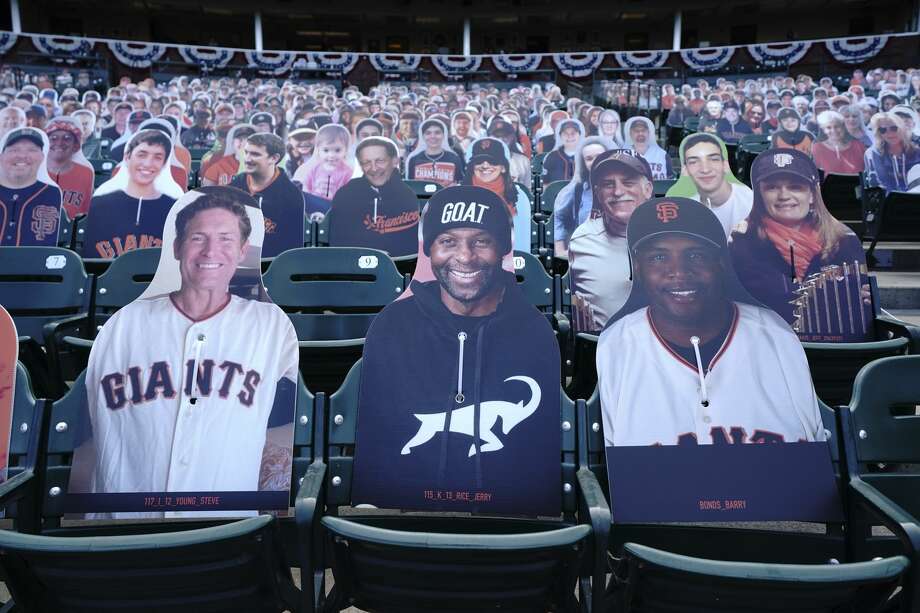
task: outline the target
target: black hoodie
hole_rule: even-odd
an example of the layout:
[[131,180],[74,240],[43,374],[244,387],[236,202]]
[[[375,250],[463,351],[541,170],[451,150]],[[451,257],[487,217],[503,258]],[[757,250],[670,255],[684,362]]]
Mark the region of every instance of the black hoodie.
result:
[[[559,352],[551,328],[543,316],[523,298],[511,273],[501,272],[506,291],[494,314],[483,317],[463,317],[452,314],[441,301],[439,282],[411,283],[412,296],[392,303],[378,315],[368,333],[364,350],[352,501],[391,508],[464,511],[537,515],[559,515],[561,507]],[[462,432],[465,415],[467,432],[481,424],[478,437]]]
[[418,250],[418,240],[419,204],[414,192],[400,179],[398,173],[394,172],[389,181],[379,188],[373,186],[365,176],[352,179],[336,192],[331,205],[329,227],[329,246],[362,247],[380,249],[395,257],[415,254]]

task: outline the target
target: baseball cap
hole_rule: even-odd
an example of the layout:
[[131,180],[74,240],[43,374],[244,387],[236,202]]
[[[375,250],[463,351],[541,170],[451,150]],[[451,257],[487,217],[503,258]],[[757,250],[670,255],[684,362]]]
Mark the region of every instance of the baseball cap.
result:
[[422,222],[423,248],[425,255],[430,255],[430,247],[438,235],[455,228],[478,228],[488,231],[495,239],[502,255],[511,251],[511,241],[512,223],[510,213],[507,206],[502,198],[490,190],[474,186],[454,186],[439,191],[432,195],[423,211]]
[[650,199],[636,208],[631,217],[627,227],[627,241],[630,252],[634,252],[645,241],[664,234],[676,233],[694,237],[706,242],[719,249],[727,249],[725,232],[715,214],[697,201],[683,197],[664,197]]
[[473,143],[471,150],[470,166],[474,166],[479,163],[485,161],[498,165],[509,165],[504,152],[504,144],[494,139],[488,137],[480,139]]
[[488,131],[490,135],[514,135],[515,130],[511,123],[503,119],[497,118],[490,123]]
[[813,161],[806,153],[790,148],[772,149],[761,152],[754,160],[751,171],[752,183],[757,183],[777,174],[793,175],[812,185],[818,182],[818,171]]
[[590,181],[593,186],[602,174],[601,171],[611,168],[625,168],[631,173],[646,177],[649,181],[653,181],[653,174],[649,164],[646,160],[631,150],[627,149],[613,149],[603,153],[596,158],[590,172]]
[[4,150],[17,142],[21,140],[28,140],[35,144],[40,148],[44,148],[44,141],[41,134],[36,128],[24,127],[13,130],[9,133],[4,144]]
[[264,112],[260,112],[254,114],[251,118],[249,123],[254,124],[267,123],[274,126],[274,117],[270,113]]
[[786,118],[792,117],[799,120],[801,119],[799,114],[794,108],[788,107],[784,107],[778,112],[777,117],[780,121]]
[[47,115],[44,106],[37,104],[32,104],[26,112],[27,116],[41,118],[45,118]]
[[152,114],[147,111],[142,110],[138,110],[131,113],[128,118],[128,124],[139,124],[151,118]]
[[723,110],[732,109],[736,110],[740,110],[739,105],[733,100],[729,100],[724,102],[722,106]]

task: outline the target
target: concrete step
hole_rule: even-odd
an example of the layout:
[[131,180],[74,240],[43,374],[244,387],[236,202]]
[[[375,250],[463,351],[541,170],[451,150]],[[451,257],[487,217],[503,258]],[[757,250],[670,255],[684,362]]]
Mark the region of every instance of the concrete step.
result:
[[874,274],[878,283],[881,306],[888,311],[899,310],[899,311],[920,310],[920,272],[897,272],[875,271]]

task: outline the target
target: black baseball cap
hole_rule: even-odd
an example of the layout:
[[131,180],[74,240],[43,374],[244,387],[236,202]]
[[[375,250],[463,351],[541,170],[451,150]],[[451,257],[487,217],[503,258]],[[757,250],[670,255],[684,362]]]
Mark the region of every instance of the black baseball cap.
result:
[[727,249],[727,242],[723,227],[713,212],[695,200],[683,197],[665,197],[650,199],[636,208],[631,217],[627,227],[627,241],[630,251],[634,253],[642,243],[650,239],[664,234],[673,233],[687,235],[704,241],[719,249]]
[[782,174],[793,175],[801,179],[810,185],[815,185],[818,181],[818,170],[810,156],[798,150],[790,148],[776,148],[763,151],[754,160],[751,171],[752,184],[756,184],[772,176]]
[[44,148],[44,141],[41,134],[37,129],[29,127],[23,127],[11,131],[7,136],[4,146],[4,150],[19,141],[24,140],[28,140],[35,144],[40,148]]
[[481,162],[486,161],[496,165],[508,165],[508,161],[504,151],[504,144],[494,139],[486,137],[478,140],[472,144],[470,164],[472,167]]
[[128,118],[128,124],[140,124],[148,119],[152,118],[152,114],[147,111],[143,110],[139,110],[131,113]]
[[503,119],[495,118],[490,124],[488,130],[488,134],[497,136],[504,134],[511,135],[515,135],[515,129],[511,123]]
[[740,110],[739,105],[733,100],[729,100],[724,102],[722,106],[723,110],[731,109]]
[[264,112],[259,112],[252,115],[249,122],[254,125],[261,123],[267,123],[272,126],[274,126],[274,117],[270,113]]
[[794,108],[788,107],[784,107],[780,109],[777,115],[778,121],[789,117],[793,117],[799,120],[802,120],[799,114]]
[[429,200],[423,213],[422,222],[423,248],[425,255],[429,255],[431,246],[438,235],[455,228],[478,228],[486,230],[496,239],[501,255],[511,251],[512,220],[508,207],[502,198],[490,190],[475,186],[453,186],[436,192]]
[[631,173],[646,177],[649,181],[653,181],[653,174],[650,166],[646,160],[631,150],[627,149],[613,149],[603,153],[596,158],[590,172],[590,181],[593,186],[602,175],[601,171],[611,168],[624,168]]

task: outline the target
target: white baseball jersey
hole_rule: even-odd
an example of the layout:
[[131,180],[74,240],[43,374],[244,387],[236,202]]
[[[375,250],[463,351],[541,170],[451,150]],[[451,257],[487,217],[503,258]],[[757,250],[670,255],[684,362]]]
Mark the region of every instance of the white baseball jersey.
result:
[[709,406],[703,406],[697,364],[689,363],[672,351],[652,326],[646,306],[618,320],[600,335],[597,353],[597,366],[606,445],[623,446],[730,443],[824,441],[825,435],[807,361],[799,340],[786,323],[770,310],[736,302],[737,310],[727,338],[709,365],[705,379]]
[[[96,458],[89,491],[98,493],[161,492],[257,491],[267,425],[274,403],[277,383],[284,378],[297,383],[298,348],[295,330],[284,312],[275,305],[233,296],[222,310],[207,319],[195,321],[183,314],[168,295],[136,301],[117,312],[101,330],[93,346],[86,375],[88,406]],[[197,383],[191,380],[197,365]]]

